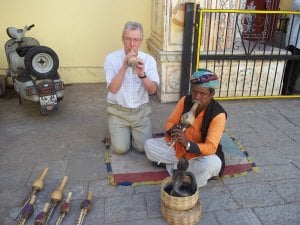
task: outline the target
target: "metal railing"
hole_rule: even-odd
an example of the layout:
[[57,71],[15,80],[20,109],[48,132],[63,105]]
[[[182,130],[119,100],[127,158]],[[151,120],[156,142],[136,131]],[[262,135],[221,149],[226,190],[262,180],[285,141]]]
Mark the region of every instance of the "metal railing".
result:
[[[198,5],[196,12],[194,35],[194,41],[192,65],[191,71],[195,71],[199,68],[206,68],[213,71],[219,76],[220,82],[220,86],[216,93],[216,97],[220,99],[253,98],[261,98],[300,97],[300,95],[286,95],[283,86],[287,61],[292,60],[293,64],[300,63],[300,55],[292,54],[292,52],[287,50],[285,44],[286,34],[286,28],[290,15],[291,17],[289,23],[293,23],[295,15],[300,15],[300,12],[290,11],[273,11],[251,10],[211,9],[200,9]],[[285,79],[285,85],[288,85],[289,79]]]

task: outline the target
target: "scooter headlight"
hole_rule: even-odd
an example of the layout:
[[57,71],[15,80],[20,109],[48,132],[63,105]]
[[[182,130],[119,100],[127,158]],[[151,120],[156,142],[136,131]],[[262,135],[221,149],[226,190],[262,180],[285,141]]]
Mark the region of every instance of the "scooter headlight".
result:
[[25,90],[27,96],[29,96],[36,95],[36,91],[34,86],[29,86],[31,87],[26,87]]

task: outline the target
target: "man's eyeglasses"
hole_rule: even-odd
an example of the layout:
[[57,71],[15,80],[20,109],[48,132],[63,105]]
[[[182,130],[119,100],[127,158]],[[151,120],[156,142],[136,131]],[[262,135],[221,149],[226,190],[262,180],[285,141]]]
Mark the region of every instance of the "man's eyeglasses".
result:
[[142,39],[141,38],[137,38],[123,37],[123,40],[126,42],[130,42],[137,43],[141,41]]

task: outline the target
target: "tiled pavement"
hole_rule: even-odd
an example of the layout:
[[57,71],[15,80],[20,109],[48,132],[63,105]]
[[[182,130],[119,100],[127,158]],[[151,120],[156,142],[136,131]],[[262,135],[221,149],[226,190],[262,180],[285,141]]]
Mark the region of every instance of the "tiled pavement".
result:
[[[0,99],[0,225],[17,224],[11,220],[17,211],[20,202],[31,188],[32,183],[46,166],[50,168],[45,180],[45,187],[37,196],[35,207],[35,213],[27,224],[34,224],[34,217],[41,209],[59,183],[63,176],[68,175],[68,180],[64,193],[72,191],[71,211],[62,224],[75,224],[80,210],[80,204],[89,190],[94,193],[93,206],[84,223],[86,225],[162,225],[167,223],[160,216],[160,185],[151,185],[131,187],[121,186],[112,186],[108,184],[103,151],[102,139],[107,135],[106,92],[104,84],[71,85],[66,87],[65,98],[60,104],[58,111],[47,116],[41,116],[37,105],[26,101],[20,106],[16,95],[11,90],[8,96]],[[202,215],[199,225],[300,225],[300,99],[270,99],[268,100],[247,100],[225,101],[220,102],[228,112],[227,129],[241,142],[260,169],[260,173],[251,172],[245,176],[217,181],[210,181],[206,187],[200,189],[200,196],[202,207]],[[164,122],[175,103],[160,104],[156,97],[151,98],[153,132],[162,131]],[[49,224],[54,225],[58,214],[57,208]]]

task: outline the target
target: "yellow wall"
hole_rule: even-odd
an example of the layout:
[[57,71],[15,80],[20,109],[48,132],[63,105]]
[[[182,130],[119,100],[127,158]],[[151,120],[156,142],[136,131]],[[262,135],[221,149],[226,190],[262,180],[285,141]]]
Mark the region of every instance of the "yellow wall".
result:
[[[144,26],[145,39],[150,38],[151,8],[151,0],[64,0],[1,0],[0,15],[0,73],[5,75],[5,70],[7,66],[4,49],[4,45],[8,37],[6,33],[6,27],[13,26],[19,28],[25,25],[35,24],[35,27],[26,34],[30,36],[37,38],[42,45],[49,46],[55,50],[60,60],[60,73],[65,83],[80,83],[103,82],[105,81],[103,69],[103,63],[105,55],[111,51],[122,47],[121,38],[121,33],[124,23],[128,21],[136,21],[141,22]],[[143,42],[142,49],[147,52],[146,41]]]
[[[111,51],[122,47],[121,38],[121,31],[125,22],[130,21],[140,21],[144,26],[145,40],[150,37],[151,19],[151,4],[152,0],[54,0],[0,0],[0,74],[5,74],[5,70],[7,66],[4,49],[4,45],[8,37],[6,33],[6,28],[10,26],[14,26],[19,28],[34,23],[35,27],[26,35],[37,38],[42,45],[48,46],[54,49],[58,55],[60,60],[60,73],[62,78],[65,83],[82,83],[105,82],[103,67],[104,56]],[[280,10],[289,10],[292,0],[281,0],[280,5]],[[142,46],[142,50],[147,51],[146,40]]]
[[279,6],[280,10],[284,11],[285,10],[291,10],[291,8],[292,0],[281,0]]

